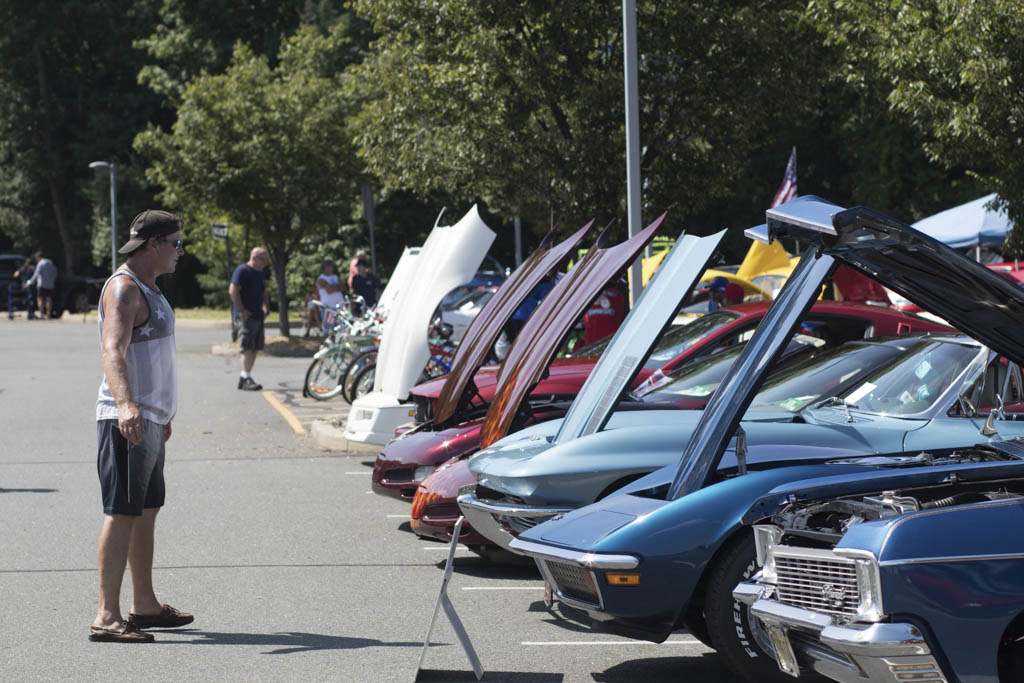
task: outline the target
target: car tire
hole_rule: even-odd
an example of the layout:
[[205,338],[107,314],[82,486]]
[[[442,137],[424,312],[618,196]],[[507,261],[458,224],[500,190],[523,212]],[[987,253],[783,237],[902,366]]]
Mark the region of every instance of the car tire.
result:
[[792,677],[782,672],[766,647],[765,638],[752,627],[748,607],[734,600],[732,596],[733,588],[742,581],[749,580],[757,570],[756,553],[752,531],[745,528],[738,536],[730,540],[714,564],[709,570],[705,609],[705,617],[712,645],[725,660],[726,665],[742,680],[751,683],[781,683],[793,681]]
[[70,295],[68,303],[68,309],[73,313],[84,313],[88,312],[90,307],[87,293],[82,290],[76,290]]

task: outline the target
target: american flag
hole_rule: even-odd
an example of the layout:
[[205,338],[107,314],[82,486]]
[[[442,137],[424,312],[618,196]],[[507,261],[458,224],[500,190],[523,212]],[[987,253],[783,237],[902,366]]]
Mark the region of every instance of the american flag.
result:
[[797,198],[796,154],[796,150],[794,145],[787,164],[783,180],[772,201],[770,209]]

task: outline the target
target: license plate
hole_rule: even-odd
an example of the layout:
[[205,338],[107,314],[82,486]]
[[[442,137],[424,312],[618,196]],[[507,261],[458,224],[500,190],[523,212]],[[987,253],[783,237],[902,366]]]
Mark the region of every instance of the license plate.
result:
[[795,677],[800,675],[798,663],[789,638],[785,630],[777,626],[769,626],[768,630],[771,643],[774,649],[777,661],[781,670],[786,673]]
[[545,606],[550,609],[552,608],[553,604],[553,593],[550,584],[545,581],[544,586],[544,594],[543,598]]

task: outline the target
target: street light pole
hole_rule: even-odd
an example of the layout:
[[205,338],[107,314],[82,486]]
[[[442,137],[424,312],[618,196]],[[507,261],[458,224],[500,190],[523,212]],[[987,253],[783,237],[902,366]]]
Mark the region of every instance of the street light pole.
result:
[[[638,84],[636,13],[636,0],[623,0],[622,5],[623,14],[625,105],[626,155],[627,161],[627,200],[628,234],[631,238],[642,230],[641,215],[641,185]],[[629,292],[630,306],[634,304],[642,290],[642,261],[640,257],[630,266]]]
[[89,164],[89,168],[109,168],[110,186],[111,218],[111,268],[112,272],[116,271],[117,265],[117,220],[116,216],[117,196],[117,167],[115,162],[95,161]]

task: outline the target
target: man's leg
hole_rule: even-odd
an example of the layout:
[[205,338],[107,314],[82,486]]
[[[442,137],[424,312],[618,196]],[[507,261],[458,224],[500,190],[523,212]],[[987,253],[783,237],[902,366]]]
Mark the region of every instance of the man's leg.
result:
[[138,518],[130,515],[105,515],[97,549],[97,561],[99,572],[99,602],[97,615],[93,626],[111,628],[116,627],[123,619],[119,604],[120,592],[133,534],[133,529]]
[[241,352],[241,363],[243,372],[247,375],[251,374],[252,369],[258,352],[254,350],[245,350]]
[[155,519],[160,508],[146,508],[134,526],[127,558],[131,574],[133,596],[131,614],[158,614],[162,606],[155,594],[152,581],[152,572],[155,529]]

